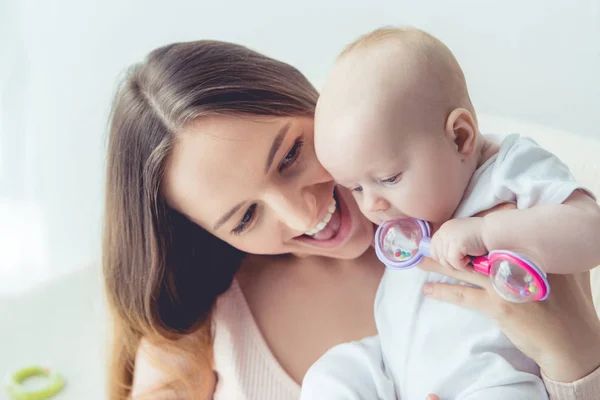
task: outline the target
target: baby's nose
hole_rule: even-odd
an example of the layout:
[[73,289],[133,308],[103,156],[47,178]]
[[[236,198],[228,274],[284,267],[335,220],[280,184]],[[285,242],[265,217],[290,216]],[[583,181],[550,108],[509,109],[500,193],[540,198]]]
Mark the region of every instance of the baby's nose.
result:
[[390,204],[387,200],[382,197],[376,195],[374,196],[370,196],[365,199],[367,204],[366,203],[365,209],[369,212],[376,213],[385,212],[390,208]]

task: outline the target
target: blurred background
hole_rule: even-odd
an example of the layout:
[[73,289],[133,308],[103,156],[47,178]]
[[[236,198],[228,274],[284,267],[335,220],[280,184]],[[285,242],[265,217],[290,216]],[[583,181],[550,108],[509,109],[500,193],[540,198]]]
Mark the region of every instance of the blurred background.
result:
[[234,1],[176,0],[169,2],[153,0],[52,0],[0,0],[0,327],[0,375],[23,365],[46,363],[68,372],[71,385],[59,398],[103,399],[103,349],[98,347],[106,336],[99,272],[103,197],[103,174],[108,115],[114,90],[124,69],[156,47],[170,42],[212,38],[240,43],[297,66],[319,89],[338,51],[358,36],[382,25],[413,25],[436,35],[452,49],[464,69],[473,101],[479,113],[506,120],[524,121],[575,136],[600,139],[600,0],[474,0],[436,1],[372,0]]

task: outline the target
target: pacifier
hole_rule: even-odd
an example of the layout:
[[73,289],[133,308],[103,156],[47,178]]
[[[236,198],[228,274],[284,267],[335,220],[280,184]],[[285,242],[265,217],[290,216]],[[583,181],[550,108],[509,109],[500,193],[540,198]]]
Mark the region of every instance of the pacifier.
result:
[[[517,253],[504,250],[496,250],[491,252],[486,256],[471,257],[471,263],[476,271],[489,276],[495,290],[503,299],[515,303],[521,303],[545,300],[549,295],[550,287],[545,273],[533,263]],[[425,257],[429,257],[431,236],[429,224],[422,220],[411,218],[404,218],[386,222],[379,226],[375,235],[375,247],[378,258],[388,267],[394,269],[408,269],[415,266]]]

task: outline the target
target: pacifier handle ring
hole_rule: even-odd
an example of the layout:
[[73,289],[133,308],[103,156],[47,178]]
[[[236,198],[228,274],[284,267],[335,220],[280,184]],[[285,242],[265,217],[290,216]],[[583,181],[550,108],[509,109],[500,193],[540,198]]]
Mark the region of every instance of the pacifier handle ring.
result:
[[388,227],[383,224],[377,228],[375,239],[375,251],[378,258],[385,266],[392,269],[399,270],[410,269],[414,267],[422,260],[423,256],[422,254],[418,254],[407,262],[405,261],[396,261],[391,260],[386,256],[385,252],[381,247],[379,241],[379,237],[382,231]]
[[535,301],[542,301],[548,298],[550,291],[550,286],[546,274],[533,263],[521,255],[507,250],[496,250],[490,252],[488,256],[490,260],[490,265],[497,260],[502,261],[507,261],[523,269],[533,278],[536,285],[540,290],[532,300]]
[[431,255],[431,248],[430,250],[431,242],[431,238],[428,236],[424,235],[419,244],[419,250],[418,250],[421,255],[425,257],[430,257]]
[[[390,268],[398,270],[409,269],[414,267],[423,259],[424,255],[429,257],[430,229],[429,223],[420,219],[412,218],[400,218],[402,219],[391,220],[383,222],[376,230],[374,241],[376,254],[380,261]],[[391,226],[399,220],[410,220],[418,226],[421,232],[422,236],[418,252],[415,256],[410,259],[402,261],[398,261],[390,260],[387,256],[384,249],[381,248],[380,242],[385,231]],[[426,254],[423,254],[422,250],[426,251]]]

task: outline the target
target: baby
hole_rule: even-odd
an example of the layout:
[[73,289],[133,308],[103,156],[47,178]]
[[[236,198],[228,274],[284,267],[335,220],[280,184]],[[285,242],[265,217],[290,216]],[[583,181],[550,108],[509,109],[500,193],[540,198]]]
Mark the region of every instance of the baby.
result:
[[[431,246],[432,257],[442,264],[459,269],[466,268],[470,256],[483,255],[494,249],[512,250],[524,255],[547,273],[570,273],[591,269],[600,263],[600,210],[592,195],[575,182],[567,167],[555,156],[524,136],[509,135],[497,142],[480,134],[475,111],[469,97],[463,72],[449,49],[437,39],[419,30],[388,28],[370,33],[349,46],[338,59],[325,85],[317,106],[315,121],[315,146],[319,160],[338,182],[352,191],[363,213],[376,224],[396,218],[411,217],[429,221],[434,231]],[[546,399],[547,395],[535,364],[515,348],[492,321],[479,313],[424,297],[421,290],[426,282],[458,283],[453,279],[415,269],[408,270],[386,270],[374,304],[379,337],[334,347],[312,366],[304,380],[302,399],[425,399],[427,393],[436,393],[443,399]],[[481,218],[472,216],[502,203],[515,203],[518,209],[495,212]]]

